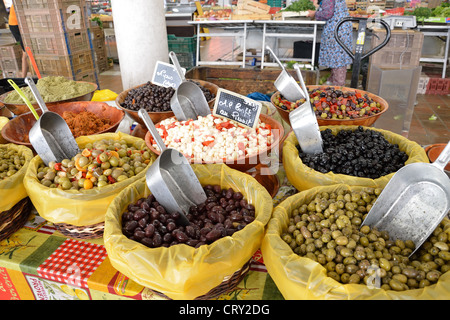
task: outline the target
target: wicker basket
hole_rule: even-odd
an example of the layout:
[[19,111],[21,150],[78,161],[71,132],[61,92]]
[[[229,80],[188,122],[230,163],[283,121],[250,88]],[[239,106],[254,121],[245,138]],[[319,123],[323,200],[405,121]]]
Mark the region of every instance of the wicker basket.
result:
[[77,226],[69,224],[61,223],[54,223],[55,228],[61,233],[65,236],[73,238],[82,239],[89,239],[102,238],[104,229],[104,222],[102,222],[97,224],[85,226]]
[[17,231],[22,228],[28,219],[31,212],[32,206],[30,199],[27,197],[20,201],[10,209],[6,211],[0,212],[0,241],[4,240]]
[[[235,272],[230,276],[225,278],[220,285],[213,288],[207,293],[194,299],[195,300],[210,300],[218,297],[223,294],[225,294],[235,289],[237,286],[244,278],[247,274],[249,270],[252,259],[250,259],[244,266]],[[159,296],[169,300],[172,299],[158,291],[153,290],[149,289],[153,292]]]

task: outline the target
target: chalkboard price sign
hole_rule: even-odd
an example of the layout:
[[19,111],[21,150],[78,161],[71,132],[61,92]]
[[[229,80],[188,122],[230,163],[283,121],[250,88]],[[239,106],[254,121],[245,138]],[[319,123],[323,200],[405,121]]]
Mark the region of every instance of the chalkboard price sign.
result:
[[159,61],[157,61],[154,71],[153,77],[152,79],[152,83],[165,87],[171,87],[177,89],[182,82],[182,80],[175,67],[171,64]]
[[230,119],[244,125],[252,128],[256,128],[261,110],[262,106],[261,103],[249,98],[227,90],[220,88],[219,89],[216,96],[215,106],[214,104],[213,114],[221,117]]

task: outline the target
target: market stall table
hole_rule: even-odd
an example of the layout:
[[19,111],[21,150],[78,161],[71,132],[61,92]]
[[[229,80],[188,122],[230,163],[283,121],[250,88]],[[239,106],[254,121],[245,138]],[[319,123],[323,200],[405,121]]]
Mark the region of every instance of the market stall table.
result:
[[443,63],[442,72],[442,78],[446,78],[446,72],[448,60],[448,54],[450,38],[450,27],[448,24],[444,25],[418,24],[417,29],[423,33],[425,37],[426,36],[444,37],[446,38],[445,43],[444,57],[432,57],[434,58],[426,57],[421,57],[419,62],[432,62]]
[[[248,38],[248,30],[252,28],[258,30],[262,30],[261,47],[263,53],[267,38],[274,38],[307,39],[313,41],[312,57],[307,59],[289,59],[292,60],[301,60],[311,62],[304,65],[314,71],[315,49],[315,45],[317,41],[319,27],[325,24],[325,21],[307,20],[218,20],[212,21],[208,20],[206,21],[191,21],[189,23],[197,26],[197,54],[196,65],[241,65],[245,69],[247,44]],[[242,56],[242,61],[233,61],[229,62],[221,61],[201,61],[199,54],[200,41],[201,37],[222,37],[241,37],[243,40]],[[225,32],[205,33],[200,32],[202,28],[223,28]],[[261,70],[265,66],[271,66],[277,64],[264,63],[264,59],[261,59]]]
[[[263,29],[262,44],[261,48],[265,49],[266,38],[276,38],[277,40],[281,38],[298,39],[307,39],[312,41],[312,49],[311,58],[304,58],[300,59],[296,58],[289,58],[289,60],[300,61],[307,61],[308,63],[301,64],[301,67],[306,67],[314,71],[315,59],[315,52],[318,35],[318,28],[326,23],[325,21],[307,20],[255,20],[253,24]],[[261,61],[261,70],[266,66],[276,66],[276,63],[265,63],[263,58]]]
[[[102,239],[78,239],[66,237],[57,231],[53,225],[45,220],[37,214],[33,208],[30,217],[25,226],[9,237],[0,242],[0,300],[115,300],[119,299],[150,300],[156,300],[165,299],[157,293],[136,283],[115,269],[111,264]],[[254,255],[249,266],[249,270],[245,277],[233,291],[221,295],[216,299],[263,300],[284,299],[267,272],[260,249]],[[274,206],[297,191],[287,180],[281,164],[278,176],[281,186],[278,193],[274,198]]]
[[[246,58],[246,50],[247,32],[248,28],[253,22],[253,20],[219,20],[211,21],[191,21],[187,23],[197,26],[197,33],[196,62],[196,66],[203,65],[242,65],[243,68],[245,68]],[[241,37],[243,40],[243,57],[242,62],[238,61],[238,62],[233,61],[229,62],[221,61],[200,61],[200,41],[201,37]],[[205,28],[223,28],[226,32],[217,32],[215,33],[211,32],[205,33],[200,31]],[[234,51],[234,46],[232,51]]]

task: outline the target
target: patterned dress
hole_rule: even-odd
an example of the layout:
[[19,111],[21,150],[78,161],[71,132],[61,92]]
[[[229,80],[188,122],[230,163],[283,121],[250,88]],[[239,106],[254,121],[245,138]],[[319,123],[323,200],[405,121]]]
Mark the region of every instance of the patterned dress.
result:
[[[319,66],[327,67],[332,69],[346,66],[352,63],[352,59],[350,57],[337,42],[334,36],[334,31],[337,24],[342,18],[350,16],[349,15],[345,0],[323,0],[315,15],[316,20],[326,21],[322,32],[319,56]],[[345,22],[339,29],[339,34],[340,38],[348,48],[352,49],[352,26],[351,22]]]

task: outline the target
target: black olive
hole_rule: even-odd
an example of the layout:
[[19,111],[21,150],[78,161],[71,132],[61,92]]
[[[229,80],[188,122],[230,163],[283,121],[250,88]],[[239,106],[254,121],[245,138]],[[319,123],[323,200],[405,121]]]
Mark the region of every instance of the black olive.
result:
[[312,155],[304,154],[298,145],[299,156],[303,163],[309,167],[320,172],[325,173],[330,171],[360,177],[366,177],[375,179],[396,171],[405,165],[408,158],[407,154],[399,150],[398,145],[389,143],[382,134],[376,131],[364,128],[360,126],[355,130],[341,130],[334,136],[329,128],[321,132],[324,152],[325,153]]

